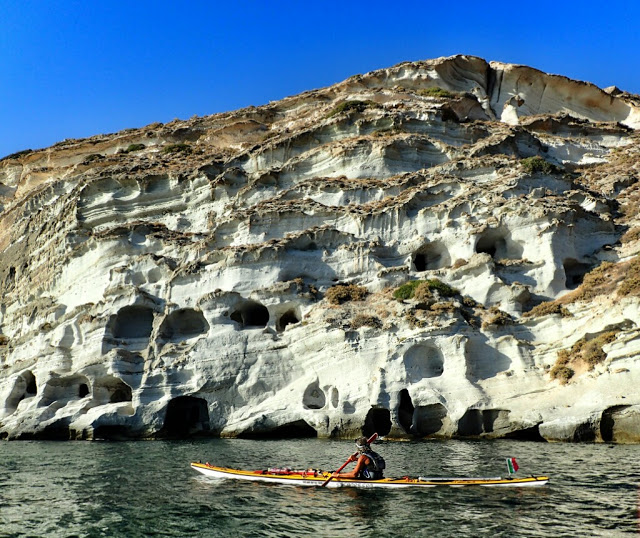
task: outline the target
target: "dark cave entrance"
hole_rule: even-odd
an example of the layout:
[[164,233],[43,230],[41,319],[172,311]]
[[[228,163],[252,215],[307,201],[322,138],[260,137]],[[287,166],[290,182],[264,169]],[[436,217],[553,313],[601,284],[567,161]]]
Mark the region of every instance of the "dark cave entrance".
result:
[[149,338],[152,331],[153,319],[153,312],[151,308],[143,306],[134,305],[121,308],[115,317],[111,322],[112,337],[122,339]]
[[269,321],[269,311],[265,306],[255,301],[246,301],[240,305],[240,307],[231,314],[229,318],[245,327],[266,327]]
[[210,429],[208,408],[207,403],[204,399],[190,396],[181,396],[173,399],[168,403],[164,424],[158,435],[161,437],[176,438],[184,438],[208,432]]
[[238,436],[241,438],[250,439],[292,439],[313,438],[317,438],[317,431],[304,420],[300,420],[279,426],[269,430],[257,430],[244,432]]
[[81,383],[78,388],[78,396],[79,398],[83,398],[89,395],[90,391],[88,385],[85,383]]
[[582,263],[572,258],[569,258],[563,261],[563,266],[565,273],[565,287],[569,290],[578,288],[582,283],[586,274],[589,271],[590,265]]
[[384,408],[377,408],[375,407],[370,409],[366,417],[362,432],[364,436],[369,437],[374,433],[376,433],[380,436],[388,435],[391,430],[392,423],[391,420],[391,415],[389,410]]
[[412,402],[412,400],[407,389],[402,389],[399,394],[398,419],[400,425],[404,430],[408,434],[412,432],[413,416],[415,408]]
[[298,323],[300,321],[297,316],[294,310],[289,310],[282,315],[279,319],[276,324],[276,331],[280,332],[284,331],[287,326]]
[[28,370],[22,375],[26,383],[26,394],[33,395],[37,394],[37,386],[35,377],[32,372]]
[[186,308],[176,311],[168,315],[162,323],[160,329],[160,337],[166,340],[183,340],[195,337],[207,333],[209,329],[209,325],[201,311]]

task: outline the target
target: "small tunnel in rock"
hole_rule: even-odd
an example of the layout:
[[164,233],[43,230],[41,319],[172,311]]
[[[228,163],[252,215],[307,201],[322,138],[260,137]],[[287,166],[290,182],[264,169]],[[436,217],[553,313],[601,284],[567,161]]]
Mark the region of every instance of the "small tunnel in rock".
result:
[[418,272],[438,269],[449,266],[451,262],[450,256],[448,251],[444,245],[438,242],[429,243],[420,248],[412,257],[413,268]]
[[511,239],[508,231],[500,229],[490,229],[483,233],[477,240],[475,250],[478,253],[488,253],[494,260],[509,259],[521,259],[523,255],[523,249],[521,245]]
[[299,323],[300,321],[299,317],[294,309],[291,309],[286,312],[280,316],[276,323],[276,331],[280,332],[284,331],[287,326]]
[[165,340],[185,340],[207,333],[209,329],[209,325],[201,311],[188,308],[184,308],[171,313],[162,322],[159,333],[160,337]]
[[207,433],[210,429],[209,416],[207,403],[204,399],[191,396],[181,396],[172,399],[169,403],[167,407],[164,424],[162,428],[158,433],[158,437],[175,438],[185,438]]
[[243,301],[235,311],[231,313],[230,318],[244,327],[266,327],[269,321],[269,312],[267,308],[259,302],[253,301]]
[[364,436],[369,437],[375,433],[376,433],[380,436],[388,435],[391,430],[392,423],[390,411],[386,408],[372,407],[367,414],[362,431]]
[[582,263],[575,259],[571,258],[566,258],[563,263],[563,266],[565,274],[565,287],[570,290],[575,289],[581,285],[586,274],[588,273],[591,266],[588,264]]
[[412,433],[413,417],[415,409],[411,398],[407,389],[402,389],[399,394],[398,419],[400,425],[407,434]]
[[90,393],[89,387],[87,383],[82,383],[79,385],[78,392],[78,396],[79,398],[83,398],[89,395]]
[[434,434],[441,430],[443,425],[443,421],[447,414],[445,406],[439,403],[422,406],[419,406],[415,409],[413,423],[413,429],[415,434],[419,436],[425,436]]
[[153,309],[144,306],[134,305],[125,307],[119,310],[117,314],[110,319],[109,326],[113,338],[128,339],[149,338],[152,332],[153,316]]

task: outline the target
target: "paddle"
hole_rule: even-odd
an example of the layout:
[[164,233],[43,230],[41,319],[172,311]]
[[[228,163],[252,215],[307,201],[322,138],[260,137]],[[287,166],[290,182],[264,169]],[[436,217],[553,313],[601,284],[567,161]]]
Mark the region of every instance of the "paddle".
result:
[[[357,452],[348,457],[350,458],[322,484],[321,487],[325,487],[334,477],[338,473],[346,467],[357,455],[359,453]],[[373,442],[378,438],[378,434],[375,433],[367,440],[367,444],[371,444]]]

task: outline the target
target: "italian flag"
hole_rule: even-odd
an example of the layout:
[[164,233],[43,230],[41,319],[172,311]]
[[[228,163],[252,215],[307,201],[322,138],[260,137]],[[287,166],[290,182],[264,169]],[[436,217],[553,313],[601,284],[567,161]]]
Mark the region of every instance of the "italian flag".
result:
[[509,474],[512,474],[518,471],[519,467],[517,463],[515,458],[507,458],[506,461],[507,466]]

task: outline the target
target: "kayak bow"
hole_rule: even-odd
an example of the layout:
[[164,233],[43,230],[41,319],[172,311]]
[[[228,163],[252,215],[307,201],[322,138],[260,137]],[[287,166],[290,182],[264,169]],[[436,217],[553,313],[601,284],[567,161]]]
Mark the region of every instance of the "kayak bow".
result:
[[[507,478],[497,477],[457,478],[416,477],[387,478],[376,480],[366,480],[334,478],[324,487],[333,488],[346,487],[369,488],[393,488],[446,486],[457,487],[475,486],[492,487],[522,487],[543,486],[547,484],[550,479],[546,476],[532,476],[528,477],[511,477]],[[252,471],[232,469],[199,463],[191,463],[192,468],[208,477],[222,479],[234,479],[277,484],[283,484],[299,486],[322,486],[333,473],[313,469],[297,471],[285,470],[264,470]]]

